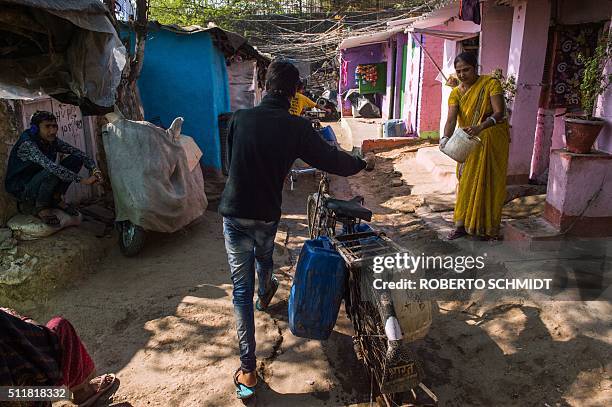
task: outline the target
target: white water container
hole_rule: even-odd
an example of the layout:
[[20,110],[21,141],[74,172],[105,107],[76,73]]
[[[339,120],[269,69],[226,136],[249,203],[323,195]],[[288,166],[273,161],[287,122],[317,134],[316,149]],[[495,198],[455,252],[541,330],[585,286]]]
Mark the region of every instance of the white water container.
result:
[[472,151],[481,143],[481,139],[476,136],[471,136],[462,129],[457,127],[453,134],[441,150],[445,154],[454,160],[460,163],[465,162]]

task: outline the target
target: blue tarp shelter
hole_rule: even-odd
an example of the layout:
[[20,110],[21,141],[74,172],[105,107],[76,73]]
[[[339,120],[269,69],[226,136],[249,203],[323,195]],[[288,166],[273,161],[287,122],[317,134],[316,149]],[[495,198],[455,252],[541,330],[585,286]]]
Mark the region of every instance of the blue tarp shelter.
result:
[[176,117],[181,116],[185,119],[182,133],[194,138],[203,153],[201,162],[206,168],[221,169],[221,151],[218,122],[218,114],[230,112],[230,96],[226,60],[239,53],[259,56],[256,50],[248,44],[243,37],[216,27],[211,28],[170,26],[151,23],[148,27],[144,63],[138,83],[146,120],[163,127],[168,127]]

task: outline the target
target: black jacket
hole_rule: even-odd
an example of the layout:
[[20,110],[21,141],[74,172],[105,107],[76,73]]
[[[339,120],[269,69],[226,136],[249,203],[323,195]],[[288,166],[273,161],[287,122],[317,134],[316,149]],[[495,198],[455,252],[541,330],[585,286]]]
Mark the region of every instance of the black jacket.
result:
[[295,160],[299,158],[314,167],[337,175],[346,176],[354,175],[366,167],[366,162],[360,158],[339,150],[326,142],[312,127],[309,121],[303,118],[291,115],[288,111],[290,104],[287,99],[279,96],[269,95],[255,108],[235,111],[229,126],[228,145],[230,161],[229,176],[219,206],[219,212],[224,216],[269,221],[279,220],[281,215],[282,193],[284,182]]

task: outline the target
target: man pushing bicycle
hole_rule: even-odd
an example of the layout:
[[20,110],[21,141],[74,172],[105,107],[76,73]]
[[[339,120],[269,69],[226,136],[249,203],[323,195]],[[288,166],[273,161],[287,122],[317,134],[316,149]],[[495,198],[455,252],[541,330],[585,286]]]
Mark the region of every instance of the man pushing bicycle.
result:
[[342,176],[351,176],[370,166],[362,159],[342,151],[326,142],[312,127],[308,120],[289,114],[290,101],[297,91],[300,79],[298,69],[289,62],[278,61],[269,66],[266,78],[266,95],[259,106],[235,112],[229,125],[228,148],[230,163],[228,179],[218,209],[222,216],[225,242],[233,285],[233,299],[237,328],[241,366],[234,374],[233,378],[238,398],[247,399],[254,395],[257,382],[255,348],[255,332],[253,302],[256,273],[259,283],[257,309],[262,311],[267,308],[279,285],[273,274],[273,253],[275,236],[281,213],[282,191],[285,180],[294,161],[299,158],[314,167],[330,173]]

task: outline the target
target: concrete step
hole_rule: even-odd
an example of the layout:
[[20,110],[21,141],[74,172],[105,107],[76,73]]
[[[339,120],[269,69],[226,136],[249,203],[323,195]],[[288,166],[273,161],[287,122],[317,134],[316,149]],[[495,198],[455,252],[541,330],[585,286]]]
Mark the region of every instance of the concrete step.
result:
[[536,242],[557,241],[562,238],[560,231],[551,224],[541,217],[529,217],[531,218],[520,219],[511,221],[506,224],[504,230],[504,241],[510,241]]

